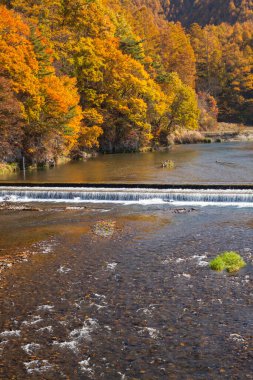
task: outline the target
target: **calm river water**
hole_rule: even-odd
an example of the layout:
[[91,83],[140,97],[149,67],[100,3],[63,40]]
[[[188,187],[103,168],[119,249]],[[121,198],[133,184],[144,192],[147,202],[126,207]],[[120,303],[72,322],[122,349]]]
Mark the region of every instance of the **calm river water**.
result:
[[[36,171],[27,171],[24,178],[24,173],[20,173],[12,175],[0,177],[0,182],[5,181],[20,181],[51,182],[120,183],[216,183],[249,183],[253,181],[253,142],[237,143],[207,144],[187,145],[175,146],[170,152],[160,152],[137,154],[129,154],[101,155],[86,162],[73,162],[61,165],[53,169]],[[170,170],[161,168],[161,163],[166,160],[175,160],[175,170]]]
[[[0,204],[0,356],[0,379],[84,380],[88,379],[129,380],[252,379],[253,367],[252,345],[253,341],[253,219],[252,208],[206,206],[178,208],[168,203],[156,205],[84,204],[53,203],[11,204]],[[122,171],[117,173],[115,164],[117,156],[107,156],[82,163],[71,164],[47,171],[29,174],[33,180],[51,180],[54,172],[54,181],[122,181],[166,182],[171,174],[156,168],[161,160],[172,156],[178,166],[178,179],[175,172],[173,181],[193,182],[198,181],[216,182],[221,181],[252,182],[252,144],[227,144],[228,149],[221,155],[222,145],[176,147],[172,153],[118,156]],[[212,272],[207,263],[223,250],[237,250],[243,257],[248,265],[236,275]],[[225,168],[216,161],[233,162],[235,166]],[[187,169],[192,168],[192,176],[186,176]],[[222,178],[216,173],[220,169],[225,174]]]

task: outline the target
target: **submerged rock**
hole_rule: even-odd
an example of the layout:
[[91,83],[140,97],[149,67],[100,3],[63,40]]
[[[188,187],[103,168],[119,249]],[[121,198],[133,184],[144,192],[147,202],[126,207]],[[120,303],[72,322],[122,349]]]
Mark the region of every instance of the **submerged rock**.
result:
[[98,236],[105,237],[111,237],[115,231],[115,227],[116,223],[115,221],[100,221],[96,223],[93,228],[93,232]]
[[8,269],[11,269],[15,264],[23,262],[28,260],[29,253],[25,252],[23,252],[14,257],[10,255],[6,256],[0,258],[0,274],[4,271]]
[[167,160],[163,162],[162,161],[161,167],[164,168],[173,169],[175,166],[175,162],[172,160]]
[[177,208],[172,211],[176,214],[183,214],[193,212],[198,210],[195,208]]
[[42,209],[37,207],[26,205],[19,205],[13,204],[6,202],[2,204],[0,204],[0,210],[21,211],[39,211],[39,212],[43,211]]

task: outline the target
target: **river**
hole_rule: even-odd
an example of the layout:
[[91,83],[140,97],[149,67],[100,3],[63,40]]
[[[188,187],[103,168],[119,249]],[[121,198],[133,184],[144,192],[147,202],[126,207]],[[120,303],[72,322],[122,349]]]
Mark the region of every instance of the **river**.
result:
[[[152,200],[116,203],[65,201],[60,200],[24,202],[15,200],[0,203],[0,298],[1,306],[0,333],[0,379],[63,379],[84,380],[88,379],[127,380],[252,379],[253,367],[252,353],[253,309],[253,225],[252,202],[233,204],[229,198],[224,203],[179,204]],[[178,147],[168,153],[98,157],[85,163],[72,163],[49,170],[28,173],[29,181],[80,182],[147,182],[154,183],[181,182],[232,183],[252,183],[252,144],[218,144]],[[248,265],[237,274],[217,273],[210,270],[208,264],[213,257],[225,250],[236,250],[243,256]],[[173,181],[171,172],[159,168],[160,161],[172,156],[176,163]],[[116,169],[117,156],[121,160],[122,178]],[[192,176],[187,175],[186,167],[192,168]],[[230,163],[226,168],[215,161]],[[137,177],[127,177],[131,170]],[[215,169],[225,174],[220,178]],[[182,155],[188,156],[188,160],[183,160]]]
[[[171,151],[165,152],[160,152],[128,154],[103,155],[90,159],[85,162],[80,161],[60,165],[54,168],[36,171],[35,170],[17,173],[0,177],[0,182],[9,181],[22,182],[24,179],[29,182],[88,183],[164,183],[252,183],[253,179],[253,170],[252,166],[253,158],[253,142],[237,143],[205,144],[175,146]],[[171,160],[175,161],[175,169],[171,170],[161,167],[161,163],[167,160]]]

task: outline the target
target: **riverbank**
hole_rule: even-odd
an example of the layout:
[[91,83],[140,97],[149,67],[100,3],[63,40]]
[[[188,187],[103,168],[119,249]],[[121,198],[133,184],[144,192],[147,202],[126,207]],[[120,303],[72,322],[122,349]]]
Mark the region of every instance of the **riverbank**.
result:
[[253,142],[253,127],[237,124],[220,122],[215,129],[209,130],[202,130],[194,131],[184,129],[175,131],[169,138],[169,144],[173,145],[190,144],[214,143],[229,142]]
[[[197,144],[201,144],[229,142],[253,142],[253,127],[248,127],[236,124],[223,123],[219,123],[217,128],[215,130],[207,131],[192,131],[183,129],[175,132],[171,135],[167,146],[146,147],[137,152],[131,154],[145,153],[145,154],[154,152],[161,153],[167,153],[172,151],[176,147],[182,145]],[[91,161],[99,156],[104,158],[108,156],[115,156],[119,157],[128,154],[130,158],[131,153],[104,154],[100,156],[98,152],[87,153],[83,152],[82,155],[79,155],[79,159],[72,160],[68,157],[61,157],[56,160],[58,161],[51,161],[43,165],[35,166],[37,165],[31,165],[26,168],[27,173],[24,173],[29,177],[31,172],[41,171],[51,169],[75,162],[80,161],[82,162]],[[7,177],[20,171],[18,163],[13,163],[9,164],[4,162],[0,162],[0,178],[7,176]],[[23,177],[25,176],[22,170]]]
[[[86,161],[71,161],[65,164],[46,169],[35,170],[5,175],[0,177],[0,181],[4,185],[5,182],[13,183],[17,182],[38,183],[73,183],[100,184],[117,183],[122,184],[127,183],[152,184],[210,184],[214,183],[221,184],[247,184],[252,182],[252,174],[253,142],[228,142],[224,143],[202,144],[189,144],[175,145],[171,150],[142,153],[128,153],[99,155]],[[176,164],[173,169],[163,168],[162,163],[168,161],[172,161]]]
[[248,127],[243,125],[226,123],[219,123],[217,129],[216,129],[212,131],[203,131],[201,132],[204,138],[210,140],[210,142],[243,142],[247,141],[252,142],[253,140],[253,127]]

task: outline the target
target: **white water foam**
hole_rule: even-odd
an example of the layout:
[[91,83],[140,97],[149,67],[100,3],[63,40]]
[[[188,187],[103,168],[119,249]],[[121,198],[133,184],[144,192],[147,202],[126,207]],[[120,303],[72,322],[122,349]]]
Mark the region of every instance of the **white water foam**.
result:
[[239,334],[233,333],[235,334],[230,334],[229,339],[237,343],[244,343],[245,341],[245,339]]
[[4,341],[0,342],[0,354],[1,356],[3,352],[5,348],[5,347],[8,343],[10,341],[6,340],[2,340]]
[[59,273],[65,274],[70,272],[71,270],[72,269],[63,266],[59,266],[61,267],[56,271]]
[[97,327],[98,326],[97,321],[90,318],[84,322],[82,327],[74,330],[70,333],[70,337],[73,338],[78,341],[82,339],[90,341],[92,340],[91,338],[91,334]]
[[179,258],[178,259],[177,258],[175,262],[177,263],[180,263],[185,261],[185,259]]
[[54,310],[54,306],[50,305],[41,305],[37,307],[37,311],[46,311],[50,312]]
[[113,271],[115,270],[118,264],[115,262],[111,262],[113,263],[107,263],[107,269]]
[[26,320],[22,322],[22,325],[27,325],[29,326],[36,325],[44,320],[40,317],[42,316],[36,315],[35,316],[31,316],[30,319],[31,320]]
[[191,275],[187,273],[179,273],[177,274],[173,277],[178,278],[184,277],[182,278],[190,279],[191,277]]
[[65,187],[67,188],[55,187],[12,187],[6,187],[2,186],[0,189],[0,201],[17,202],[53,202],[82,203],[106,203],[141,204],[145,205],[152,204],[173,203],[171,204],[183,206],[187,205],[192,206],[225,206],[248,207],[253,207],[253,190],[248,189],[242,190],[222,189],[224,190],[204,189],[175,189],[131,188],[95,188],[93,187],[85,188]]
[[56,345],[61,348],[66,348],[72,350],[73,352],[77,352],[78,350],[78,342],[74,340],[70,341],[58,342],[53,342],[53,345]]
[[106,299],[106,297],[107,296],[103,295],[97,293],[94,293],[94,297],[95,297],[99,299]]
[[29,355],[32,355],[41,347],[40,344],[33,343],[29,343],[20,347]]
[[35,248],[39,249],[40,253],[45,254],[47,254],[52,253],[56,245],[57,244],[53,241],[52,240],[48,241],[44,240],[46,241],[42,241],[35,244],[34,245]]
[[91,335],[94,330],[98,328],[98,324],[97,320],[89,318],[85,321],[84,322],[82,327],[75,329],[74,330],[70,332],[68,341],[60,342],[54,342],[53,344],[58,346],[62,348],[67,348],[75,352],[78,352],[79,346],[82,342],[84,340],[88,341],[92,341],[92,339]]
[[21,335],[21,331],[19,330],[8,330],[4,331],[0,333],[0,337],[19,337]]
[[122,372],[118,372],[118,374],[121,376],[120,380],[126,380],[126,375],[121,373]]
[[73,207],[70,206],[65,208],[67,209],[66,210],[74,211],[79,210],[84,210],[84,207],[72,206]]
[[94,292],[93,296],[96,300],[96,302],[93,302],[89,305],[92,306],[93,306],[97,308],[97,310],[104,309],[102,308],[106,308],[108,307],[108,303],[106,301],[106,296],[104,295],[102,295],[95,293]]
[[102,305],[94,303],[90,303],[92,304],[89,306],[93,306],[97,308],[97,310],[103,309],[108,307],[108,303],[107,305],[106,303]]
[[46,372],[54,367],[46,360],[34,360],[29,362],[24,362],[24,365],[28,374],[31,374],[38,373],[38,374]]
[[209,262],[203,259],[205,259],[208,257],[205,255],[195,255],[193,256],[189,259],[197,260],[197,265],[201,267],[204,267],[209,265]]
[[159,334],[159,331],[157,329],[148,327],[143,327],[145,328],[140,328],[142,329],[138,332],[142,335],[147,332],[152,339],[157,339]]
[[51,326],[47,326],[40,328],[37,330],[35,331],[38,332],[49,332],[49,333],[53,332],[53,327]]
[[87,374],[89,377],[89,375],[92,376],[94,375],[94,371],[91,366],[90,363],[90,358],[89,358],[85,360],[83,360],[78,363],[82,372]]

